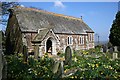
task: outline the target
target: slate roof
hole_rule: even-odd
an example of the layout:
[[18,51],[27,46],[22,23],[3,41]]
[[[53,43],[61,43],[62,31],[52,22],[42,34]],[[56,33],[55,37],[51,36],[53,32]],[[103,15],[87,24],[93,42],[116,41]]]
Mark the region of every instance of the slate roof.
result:
[[37,29],[44,28],[48,28],[53,29],[54,33],[60,33],[75,34],[79,34],[86,33],[86,31],[90,32],[94,32],[93,31],[87,24],[85,24],[81,18],[77,18],[69,16],[61,15],[63,14],[58,14],[50,12],[44,11],[45,10],[40,10],[36,9],[23,7],[18,6],[10,9],[9,8],[10,13],[11,11],[15,14],[18,21],[18,23],[20,27],[21,31],[31,31],[36,32],[39,30]]
[[49,29],[42,29],[44,30],[40,30],[38,34],[37,34],[33,40],[33,42],[37,42],[42,41],[47,33],[48,33]]

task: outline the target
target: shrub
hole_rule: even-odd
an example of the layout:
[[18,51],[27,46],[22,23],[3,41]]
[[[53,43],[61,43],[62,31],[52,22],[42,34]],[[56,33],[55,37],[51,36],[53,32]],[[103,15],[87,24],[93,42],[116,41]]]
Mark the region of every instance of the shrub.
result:
[[53,76],[51,69],[51,65],[53,64],[51,64],[53,60],[54,59],[48,58],[48,55],[46,55],[41,58],[40,58],[37,60],[31,57],[28,58],[28,62],[27,63],[23,62],[23,55],[21,54],[18,56],[14,55],[6,56],[7,62],[8,63],[7,66],[8,70],[7,68],[8,71],[7,72],[8,77],[7,75],[8,80],[12,78],[12,79],[16,80],[20,79],[27,80],[33,80],[35,78],[49,78]]
[[[71,66],[65,65],[64,66],[64,72],[68,72],[66,71],[73,69],[77,69],[77,71],[73,74],[70,76],[66,76],[67,78],[71,78],[88,79],[88,78],[91,79],[91,78],[98,79],[116,79],[120,77],[119,74],[120,69],[119,67],[120,63],[119,59],[112,60],[109,55],[103,54],[99,57],[96,58],[87,56],[89,57],[80,56],[76,53],[77,54],[73,54],[72,59]],[[25,62],[23,62],[23,55],[21,54],[17,55],[19,56],[13,55],[6,56],[8,72],[7,74],[8,80],[12,78],[15,80],[21,79],[26,80],[33,80],[35,78],[56,78],[56,74],[53,74],[52,71],[53,59],[48,57],[48,55],[46,54],[42,57],[38,59],[38,60],[31,57],[29,57],[27,63]],[[88,53],[89,55],[89,50]]]
[[74,78],[85,79],[89,79],[87,78],[92,79],[90,78],[99,79],[116,79],[120,77],[118,73],[119,73],[120,70],[118,66],[120,61],[118,60],[120,59],[113,60],[108,58],[110,57],[106,56],[102,56],[98,58],[86,57],[80,56],[76,56],[77,60],[77,62],[73,61],[72,66],[65,66],[65,71],[68,70],[73,69],[71,68],[76,67],[78,69],[77,72],[70,76],[70,78]]

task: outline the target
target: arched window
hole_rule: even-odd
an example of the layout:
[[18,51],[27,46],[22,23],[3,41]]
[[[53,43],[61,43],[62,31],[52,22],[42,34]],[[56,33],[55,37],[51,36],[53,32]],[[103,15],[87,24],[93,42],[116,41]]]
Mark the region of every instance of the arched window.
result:
[[84,44],[84,36],[82,36],[82,44]]
[[80,44],[84,44],[84,36],[80,36]]
[[73,43],[73,38],[74,37],[70,36],[68,38],[68,44],[72,45]]
[[80,36],[80,44],[82,44],[82,36]]
[[93,34],[91,33],[87,36],[89,36],[89,41],[93,41]]

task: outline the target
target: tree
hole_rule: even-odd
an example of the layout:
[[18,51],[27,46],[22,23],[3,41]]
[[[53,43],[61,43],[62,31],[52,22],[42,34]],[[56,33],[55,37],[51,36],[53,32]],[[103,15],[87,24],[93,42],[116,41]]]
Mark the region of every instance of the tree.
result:
[[8,15],[9,15],[8,9],[15,6],[19,5],[19,3],[15,2],[0,2],[0,10],[3,12],[0,12],[0,18],[1,16],[0,20],[0,24],[5,25],[7,24]]
[[120,11],[118,11],[116,15],[116,19],[113,21],[112,28],[110,30],[109,40],[112,44],[114,46],[120,46]]
[[4,53],[5,47],[5,39],[4,32],[2,31],[0,31],[0,50],[1,48]]
[[[4,50],[2,51],[5,52],[5,48],[6,42],[5,42],[6,40],[5,36],[5,32],[6,28],[5,30],[7,24],[9,13],[8,9],[15,6],[19,5],[19,3],[15,2],[0,2],[0,12],[1,10],[0,15],[0,27],[1,25],[3,30],[1,31],[2,33],[2,46]],[[4,26],[4,30],[3,28]]]

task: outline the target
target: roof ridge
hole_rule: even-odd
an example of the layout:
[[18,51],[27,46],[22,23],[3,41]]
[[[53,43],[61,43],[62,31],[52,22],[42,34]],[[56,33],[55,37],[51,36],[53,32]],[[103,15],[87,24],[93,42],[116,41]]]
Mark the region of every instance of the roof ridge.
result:
[[33,8],[24,7],[20,6],[16,6],[17,10],[19,8],[20,9],[31,10],[39,12],[43,12],[49,14],[56,16],[67,18],[77,20],[83,21],[81,20],[83,19],[75,17],[66,15],[61,14],[57,13],[51,12],[45,10],[41,10]]

